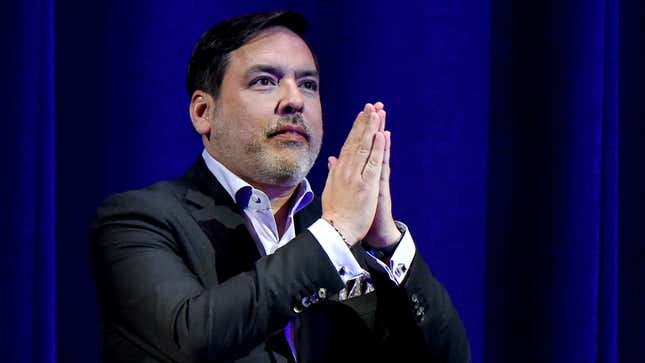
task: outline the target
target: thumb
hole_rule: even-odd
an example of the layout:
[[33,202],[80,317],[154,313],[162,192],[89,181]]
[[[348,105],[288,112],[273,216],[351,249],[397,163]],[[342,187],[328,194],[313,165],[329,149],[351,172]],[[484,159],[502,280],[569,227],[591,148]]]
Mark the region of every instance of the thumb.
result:
[[328,159],[328,167],[329,171],[332,171],[334,167],[335,167],[338,161],[338,159],[337,158],[333,156],[329,156]]

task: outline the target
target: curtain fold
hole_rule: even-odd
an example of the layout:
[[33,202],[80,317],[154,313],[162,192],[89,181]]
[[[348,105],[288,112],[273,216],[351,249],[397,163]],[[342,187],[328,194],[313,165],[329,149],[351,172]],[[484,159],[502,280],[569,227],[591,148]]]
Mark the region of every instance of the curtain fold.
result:
[[618,171],[619,153],[618,130],[619,66],[619,10],[618,1],[604,1],[604,41],[603,45],[604,55],[603,79],[602,142],[600,230],[599,266],[598,305],[598,363],[612,363],[618,361],[617,341],[618,337],[618,316],[617,312],[618,302],[618,222],[619,218],[618,197]]
[[645,198],[645,172],[644,163],[645,147],[643,141],[645,137],[645,66],[645,27],[645,11],[643,2],[639,0],[620,0],[618,4],[619,37],[618,41],[619,53],[618,112],[619,117],[618,138],[619,142],[618,193],[619,206],[618,215],[618,302],[616,311],[618,328],[617,349],[620,362],[643,360],[643,343],[645,339],[645,308],[645,286],[642,282],[642,278],[645,274],[645,231],[643,227]]
[[33,342],[34,362],[56,362],[56,225],[56,125],[55,102],[55,0],[39,0],[40,23],[39,46],[42,53],[39,58],[40,77],[38,86],[40,105],[38,114],[36,172],[37,189],[35,230],[36,234],[35,243],[34,321],[33,326],[34,335]]
[[527,1],[498,0],[493,2],[491,109],[489,124],[489,181],[487,219],[486,362],[616,362],[617,250],[618,194],[618,133],[618,24],[618,1]]
[[2,5],[3,22],[2,43],[6,47],[3,53],[2,70],[2,148],[3,173],[2,184],[2,234],[5,238],[0,263],[3,278],[0,317],[3,335],[0,341],[0,360],[8,362],[56,362],[56,280],[55,191],[56,168],[55,157],[56,137],[55,133],[54,56],[54,0],[29,0]]

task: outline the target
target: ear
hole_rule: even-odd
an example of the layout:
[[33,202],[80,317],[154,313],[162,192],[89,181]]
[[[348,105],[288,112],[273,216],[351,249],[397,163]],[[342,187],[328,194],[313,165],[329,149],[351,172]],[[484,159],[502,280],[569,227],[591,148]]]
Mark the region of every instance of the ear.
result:
[[194,128],[197,133],[208,138],[210,133],[211,128],[210,119],[212,111],[214,110],[215,104],[213,97],[209,94],[201,90],[195,90],[191,98],[189,113]]

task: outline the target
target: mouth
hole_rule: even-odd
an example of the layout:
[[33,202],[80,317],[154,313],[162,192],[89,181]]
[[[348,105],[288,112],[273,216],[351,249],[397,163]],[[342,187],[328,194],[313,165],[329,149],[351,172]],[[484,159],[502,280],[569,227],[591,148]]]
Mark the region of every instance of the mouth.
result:
[[309,136],[304,127],[295,125],[285,125],[273,131],[268,134],[268,138],[276,138],[288,140],[293,141],[309,141]]

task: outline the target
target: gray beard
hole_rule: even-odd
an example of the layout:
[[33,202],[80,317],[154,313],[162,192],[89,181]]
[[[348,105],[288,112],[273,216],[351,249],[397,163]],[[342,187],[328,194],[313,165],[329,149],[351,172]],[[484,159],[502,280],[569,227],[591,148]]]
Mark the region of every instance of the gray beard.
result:
[[[301,157],[294,161],[292,158],[283,158],[267,153],[258,145],[247,145],[249,155],[253,155],[257,158],[255,163],[256,167],[255,174],[256,181],[266,184],[275,185],[296,185],[303,181],[313,166],[318,155],[320,148],[317,150],[306,149],[300,150]],[[284,147],[302,148],[302,146],[286,144]],[[302,156],[303,152],[307,155]]]

